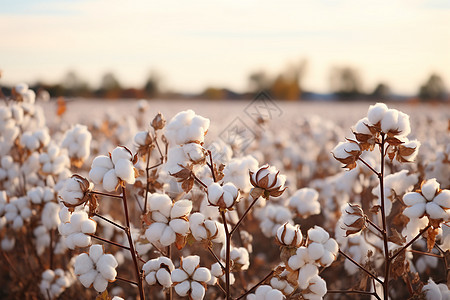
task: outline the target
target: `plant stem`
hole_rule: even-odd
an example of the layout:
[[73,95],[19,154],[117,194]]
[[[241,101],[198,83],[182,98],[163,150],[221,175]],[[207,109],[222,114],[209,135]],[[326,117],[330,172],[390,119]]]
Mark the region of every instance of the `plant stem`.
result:
[[118,195],[111,194],[95,191],[91,191],[88,193],[99,195],[111,197],[115,198],[122,199],[122,196]]
[[91,235],[91,237],[104,242],[110,244],[124,249],[129,251],[131,249],[128,247],[123,245],[112,241],[107,239],[102,238],[93,234],[88,234],[90,237]]
[[[166,295],[166,299],[168,300],[172,300],[173,298],[173,290],[172,286],[170,286]],[[170,260],[171,260],[172,256],[172,249],[170,244],[167,248],[167,254],[169,255],[167,255]]]
[[352,294],[350,293],[356,294],[373,295],[374,295],[374,292],[367,291],[353,290],[328,290],[327,293],[332,294],[332,293],[335,294],[339,293],[344,294]]
[[54,229],[51,229],[49,233],[50,237],[50,269],[54,270],[53,269],[54,253]]
[[225,271],[225,267],[217,256],[213,251],[213,249],[209,246],[208,245],[208,249],[211,254],[219,264],[221,267],[223,271]]
[[382,230],[384,249],[385,263],[385,267],[383,287],[383,291],[384,299],[388,300],[389,290],[389,280],[391,260],[389,256],[387,224],[385,208],[384,185],[384,172],[385,144],[385,135],[383,132],[381,135],[382,140],[380,145],[381,171],[378,175],[380,188],[381,213],[382,219]]
[[222,209],[221,214],[223,220],[225,233],[226,235],[226,260],[225,273],[226,285],[225,289],[226,293],[226,298],[227,300],[231,300],[230,289],[230,259],[231,239],[231,234],[228,229],[228,225],[226,219],[225,213]]
[[141,300],[145,300],[144,290],[143,285],[142,278],[139,267],[138,265],[136,252],[134,247],[134,243],[131,235],[130,228],[129,214],[128,210],[126,193],[126,189],[123,185],[122,190],[122,195],[124,210],[125,217],[126,221],[126,225],[125,232],[127,236],[129,244],[130,249],[129,249],[132,257],[135,270],[136,274],[136,278],[138,285],[140,297]]
[[246,210],[237,223],[231,231],[230,234],[232,235],[237,229],[243,220],[249,212],[251,209],[256,203],[259,198],[259,197],[255,199],[254,199],[252,203],[250,205]]
[[381,228],[368,218],[366,218],[366,221],[371,225],[379,232],[382,234],[383,234],[383,230]]
[[429,224],[424,228],[409,242],[401,248],[393,255],[388,259],[391,261],[393,260],[407,248],[411,245],[428,230],[431,226],[431,224]]
[[102,216],[96,213],[94,213],[94,217],[95,216],[115,226],[119,228],[124,231],[126,230],[126,228],[117,223]]
[[122,281],[138,286],[137,282],[127,279],[117,276],[116,275],[116,279]]
[[210,159],[210,163],[208,165],[211,171],[212,176],[213,180],[213,182],[216,182],[217,181],[215,175],[214,170],[214,166],[212,156],[212,154],[210,150],[208,150],[209,157]]
[[149,167],[151,152],[152,148],[150,146],[147,152],[146,173],[146,184],[145,197],[144,206],[144,210],[143,214],[145,215],[147,212],[148,191],[149,189]]
[[259,282],[246,292],[242,295],[237,298],[237,300],[244,298],[246,296],[253,291],[259,286],[265,282],[268,279],[272,277],[275,271],[273,270],[267,275]]
[[368,274],[371,277],[377,281],[381,284],[383,284],[383,281],[382,281],[373,274],[368,270],[345,253],[339,249],[338,252],[348,259],[362,270]]
[[380,175],[380,173],[378,172],[370,165],[364,160],[360,157],[358,157],[358,161],[359,160],[364,164],[375,174],[379,177]]

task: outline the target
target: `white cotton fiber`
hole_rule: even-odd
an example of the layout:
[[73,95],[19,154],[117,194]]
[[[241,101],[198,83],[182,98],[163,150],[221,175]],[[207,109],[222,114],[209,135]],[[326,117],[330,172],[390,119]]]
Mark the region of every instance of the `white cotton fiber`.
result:
[[370,106],[368,112],[367,117],[370,123],[373,125],[381,121],[384,116],[385,112],[389,109],[388,108],[384,103],[378,103],[374,105],[372,105]]

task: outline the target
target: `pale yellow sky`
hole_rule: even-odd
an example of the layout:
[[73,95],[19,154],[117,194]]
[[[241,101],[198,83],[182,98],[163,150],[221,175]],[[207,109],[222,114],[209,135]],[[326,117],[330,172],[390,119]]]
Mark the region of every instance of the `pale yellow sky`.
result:
[[450,1],[446,0],[364,0],[328,0],[304,1],[234,0],[230,1],[206,0],[183,1],[179,0],[158,1],[138,0],[129,1],[107,0],[77,1],[73,0],[18,1],[12,0],[0,0],[0,68],[3,72],[2,83],[13,83],[23,81],[31,83],[40,78],[48,82],[58,82],[70,70],[74,70],[82,77],[96,85],[104,72],[113,71],[124,85],[141,86],[151,70],[156,70],[163,76],[165,87],[173,90],[197,92],[207,85],[227,86],[242,92],[248,87],[248,73],[258,70],[265,70],[271,73],[281,72],[289,63],[295,63],[304,58],[309,62],[303,86],[307,89],[322,92],[329,91],[329,75],[331,66],[351,66],[360,70],[365,88],[370,92],[380,80],[389,83],[394,92],[413,94],[432,72],[439,73],[450,88]]

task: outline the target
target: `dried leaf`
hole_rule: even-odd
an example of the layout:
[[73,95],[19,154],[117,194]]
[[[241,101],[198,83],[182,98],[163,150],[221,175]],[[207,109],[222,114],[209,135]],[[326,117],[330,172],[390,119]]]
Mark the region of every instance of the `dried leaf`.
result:
[[380,205],[373,205],[375,206],[371,207],[369,211],[372,213],[377,214],[380,210]]
[[187,241],[187,240],[186,236],[183,236],[179,234],[176,234],[176,239],[175,244],[178,250],[180,250],[186,245]]
[[406,243],[406,237],[402,236],[395,228],[392,228],[392,234],[388,239],[389,241],[401,246]]
[[430,227],[427,231],[427,244],[428,252],[430,252],[434,247],[436,239],[436,237],[438,233],[438,228],[434,228]]
[[96,298],[96,300],[110,300],[110,298],[108,294],[108,292],[106,289],[103,293],[99,294]]
[[406,258],[405,251],[402,251],[394,260],[392,263],[391,268],[391,277],[395,279],[401,277],[406,271]]

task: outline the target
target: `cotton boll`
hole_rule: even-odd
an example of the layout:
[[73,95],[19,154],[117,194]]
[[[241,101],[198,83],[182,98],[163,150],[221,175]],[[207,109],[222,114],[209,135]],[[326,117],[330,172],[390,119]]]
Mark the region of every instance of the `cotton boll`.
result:
[[404,215],[410,218],[419,218],[423,216],[426,210],[426,204],[424,203],[419,203],[412,206],[406,208],[403,212]]
[[132,162],[128,160],[120,159],[115,164],[115,168],[116,176],[120,178],[129,184],[134,184],[135,180],[134,166],[133,166]]
[[47,205],[46,203],[42,212],[42,217],[41,215],[43,225],[49,230],[57,228],[60,222],[58,212],[59,214],[60,207],[57,203],[53,202],[48,202]]
[[92,269],[93,269],[94,265],[92,260],[87,253],[83,253],[78,256],[77,257],[75,261],[75,266],[74,273],[77,275],[83,274],[87,272]]
[[162,223],[152,223],[146,231],[145,234],[146,238],[151,242],[154,242],[159,241],[163,233],[168,226],[166,224]]
[[369,121],[372,125],[376,124],[382,120],[388,108],[384,103],[378,103],[375,105],[371,105],[369,108],[368,112],[367,117]]
[[437,220],[442,219],[447,220],[448,218],[448,213],[438,205],[437,204],[433,202],[430,202],[426,204],[426,211],[430,218]]
[[111,254],[106,254],[101,256],[97,263],[97,268],[98,270],[104,278],[110,281],[114,280],[117,274],[116,270],[115,269],[118,265],[117,261],[113,255]]
[[300,288],[305,290],[308,286],[310,281],[314,276],[318,275],[318,268],[312,264],[308,264],[300,268],[298,279],[298,283]]
[[118,177],[117,177],[114,169],[112,169],[105,173],[105,174],[103,177],[103,187],[106,191],[111,192],[115,191],[119,183],[119,181]]
[[126,148],[122,147],[117,147],[112,151],[111,156],[111,157],[113,164],[117,164],[120,160],[127,160],[131,161],[132,157],[132,155]]
[[169,217],[172,207],[172,201],[168,195],[164,194],[161,194],[155,193],[153,194],[149,194],[148,200],[149,202],[151,212],[152,211],[157,211],[161,212],[164,216]]

